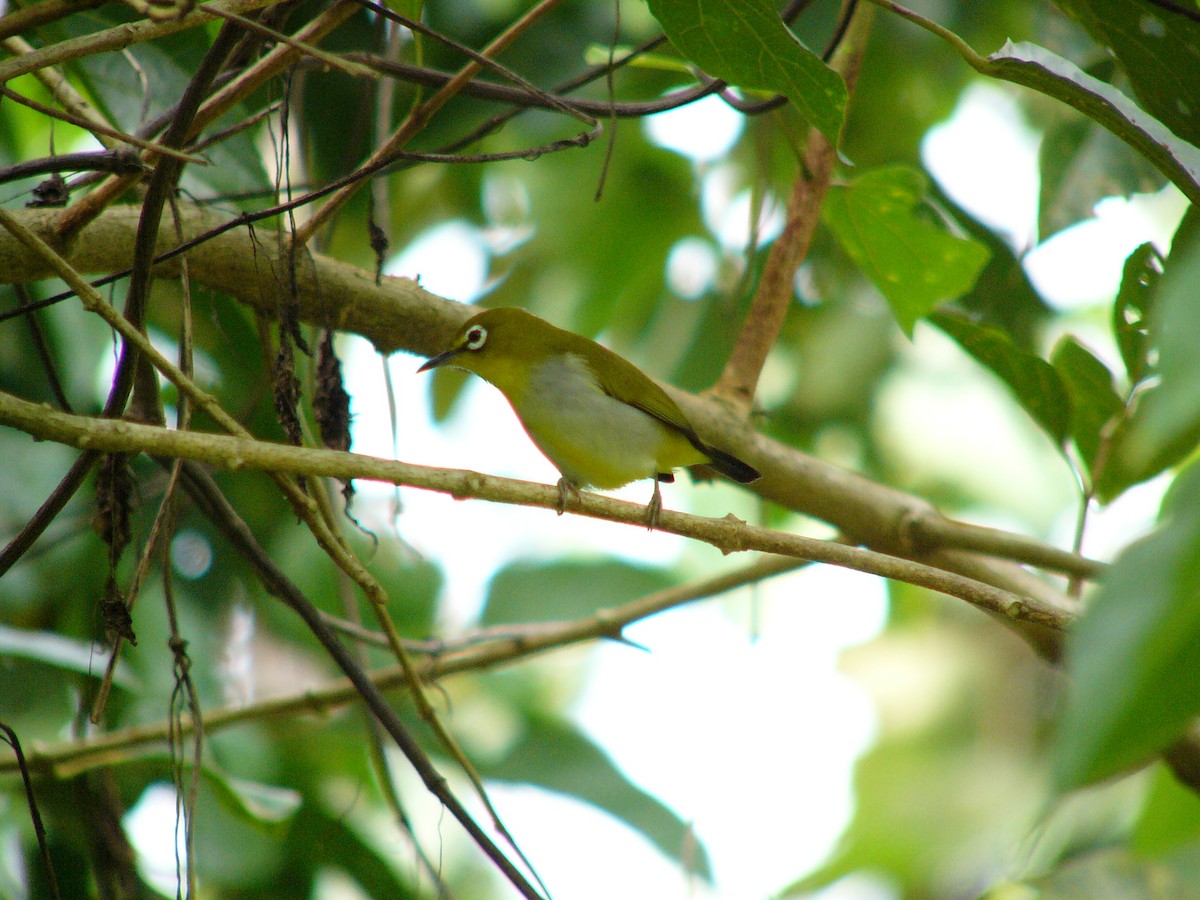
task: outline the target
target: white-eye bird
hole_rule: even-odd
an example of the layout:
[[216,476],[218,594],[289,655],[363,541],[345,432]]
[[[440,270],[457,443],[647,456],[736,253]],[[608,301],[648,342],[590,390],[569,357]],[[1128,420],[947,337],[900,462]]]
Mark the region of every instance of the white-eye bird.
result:
[[495,308],[478,313],[464,324],[451,348],[422,364],[420,372],[447,365],[465,369],[490,382],[504,394],[533,442],[561,472],[559,512],[564,511],[568,495],[583,487],[613,489],[643,478],[654,478],[654,492],[647,511],[647,525],[655,527],[661,508],[660,481],[672,482],[675,468],[704,465],[740,483],[753,482],[761,473],[734,456],[703,442],[676,403],[651,379],[630,362],[594,341],[563,330],[519,308]]

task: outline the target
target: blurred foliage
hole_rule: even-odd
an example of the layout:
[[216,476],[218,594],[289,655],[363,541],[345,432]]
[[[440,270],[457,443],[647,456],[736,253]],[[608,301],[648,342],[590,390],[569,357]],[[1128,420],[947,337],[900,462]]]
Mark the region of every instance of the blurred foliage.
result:
[[[905,447],[883,424],[918,377],[950,389],[966,382],[994,408],[1015,410],[1044,443],[1039,456],[1008,434],[1001,449],[1033,467],[1072,466],[1082,504],[1109,504],[1156,476],[1173,482],[1156,530],[1125,548],[1072,635],[1064,684],[1009,633],[961,606],[894,584],[886,631],[843,663],[878,703],[879,736],[857,767],[855,816],[827,862],[790,885],[796,896],[863,874],[879,880],[883,897],[1200,897],[1200,801],[1158,762],[1145,774],[1120,778],[1179,740],[1200,711],[1200,481],[1192,465],[1200,432],[1200,357],[1196,353],[1200,238],[1193,209],[1170,249],[1146,243],[1129,254],[1119,291],[1084,310],[1060,310],[1041,296],[1022,265],[1027,251],[942,190],[923,165],[921,142],[979,78],[943,39],[879,9],[850,102],[818,57],[838,21],[837,3],[820,0],[783,31],[767,3],[623,3],[618,40],[629,47],[668,31],[657,52],[675,65],[630,66],[577,92],[594,100],[645,101],[696,83],[687,66],[707,64],[751,102],[776,89],[795,102],[746,120],[726,154],[696,161],[657,144],[639,119],[614,120],[591,146],[524,160],[464,165],[405,164],[386,179],[387,210],[374,210],[398,252],[438,223],[471,225],[488,253],[487,305],[519,305],[614,347],[656,376],[698,393],[716,381],[752,300],[810,124],[841,138],[835,181],[760,388],[761,431],[793,447],[902,489],[920,483],[944,510],[1050,539],[1044,510],[979,462],[965,482],[941,473],[932,413],[901,407]],[[346,873],[368,897],[435,896],[418,844],[456,897],[506,896],[482,861],[438,833],[440,810],[414,820],[415,840],[399,828],[368,750],[374,731],[357,709],[253,718],[209,735],[197,802],[194,854],[205,897],[312,897],[329,871]],[[1118,96],[1137,112],[1134,131],[1160,137],[1184,170],[1197,159],[1200,23],[1168,4],[1143,0],[943,1],[920,9],[986,57],[1010,39],[1072,61],[1060,80],[1092,117],[1035,90],[1008,88],[1041,138],[1038,231],[1045,240],[1090,218],[1099,199],[1164,188],[1169,175],[1097,122],[1096,107]],[[108,583],[108,550],[93,530],[94,477],[0,583],[0,717],[29,748],[79,738],[106,656],[99,603]],[[449,678],[444,699],[465,731],[474,714],[485,723],[463,741],[485,778],[571,796],[627,824],[704,886],[717,867],[679,812],[630,777],[571,716],[584,679],[540,669]],[[182,504],[166,564],[202,710],[215,710],[315,689],[337,674],[296,616],[264,591],[253,568],[197,510]],[[279,112],[202,150],[208,166],[187,166],[181,193],[232,216],[276,202],[275,170],[286,164],[296,193],[346,174],[375,148],[379,82],[304,65],[244,97],[201,135],[208,138],[278,104],[289,116],[285,143]],[[100,825],[174,779],[173,762],[160,746],[131,750],[104,770],[36,779],[63,897],[105,896]],[[495,627],[580,617],[694,578],[685,568],[634,565],[598,547],[596,557],[503,560],[474,624]],[[0,387],[33,402],[57,404],[52,370],[75,411],[95,414],[107,395],[115,354],[112,336],[72,300],[0,324]],[[61,71],[84,98],[119,127],[134,132],[176,105],[217,32],[213,24],[64,63]],[[258,437],[282,439],[271,393],[277,329],[220,292],[193,290],[197,380]],[[445,551],[450,562],[419,558],[394,531],[420,527],[362,499],[351,509],[372,531],[345,524],[345,535],[392,597],[391,613],[405,638],[442,638],[444,587],[467,546]],[[249,472],[213,475],[267,553],[325,614],[368,621],[368,611],[265,478]],[[131,618],[138,645],[125,647],[103,731],[163,722],[175,696],[161,560],[155,560]],[[611,5],[569,0],[541,19],[499,59],[547,91],[581,74],[590,48],[607,46],[618,26]],[[0,430],[0,533],[7,543],[52,492],[76,454]],[[50,896],[18,779],[0,780],[0,896]],[[0,105],[0,166],[91,146],[83,131],[5,99]],[[424,10],[429,26],[478,51],[525,10],[519,3],[452,0]],[[529,110],[467,147],[468,154],[527,150],[581,133],[579,121]],[[128,586],[168,481],[163,468],[137,458],[131,548],[116,566],[116,583]],[[505,109],[495,102],[460,96],[431,120],[410,148],[440,153]],[[129,5],[107,4],[68,13],[22,35],[38,48],[138,20]],[[373,270],[364,190],[321,236],[321,251]],[[322,44],[330,50],[384,52],[383,20],[360,9]],[[164,347],[177,341],[182,321],[179,286],[160,280],[150,301],[150,334]],[[424,36],[400,42],[399,59],[452,72],[466,61],[460,51]],[[686,292],[667,263],[685,240],[704,250],[712,275]],[[396,120],[433,89],[399,82],[388,113]],[[273,22],[291,33],[326,7],[301,1]],[[435,387],[439,418],[452,410],[463,384],[450,376]],[[27,203],[38,177],[4,182],[6,205]],[[6,87],[50,104],[47,87],[26,74]],[[63,289],[51,281],[27,286],[34,301]],[[407,699],[393,694],[406,722],[421,729]],[[791,523],[786,510],[767,508],[765,521]],[[711,13],[704,28],[691,27],[696,7]],[[24,301],[5,285],[4,311]],[[389,657],[373,647],[363,658],[381,666]],[[120,307],[126,287],[120,281],[107,294]],[[738,760],[713,778],[738,779]],[[767,65],[746,48],[761,40]]]

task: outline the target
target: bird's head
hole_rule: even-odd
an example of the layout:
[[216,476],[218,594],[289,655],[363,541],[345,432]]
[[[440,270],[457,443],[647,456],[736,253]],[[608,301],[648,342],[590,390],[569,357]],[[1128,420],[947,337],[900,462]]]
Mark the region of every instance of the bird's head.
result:
[[521,309],[508,307],[485,310],[472,317],[461,327],[449,349],[431,358],[417,370],[421,372],[444,366],[461,368],[476,374],[508,393],[524,386],[535,366],[554,351],[554,335],[560,331],[543,320]]

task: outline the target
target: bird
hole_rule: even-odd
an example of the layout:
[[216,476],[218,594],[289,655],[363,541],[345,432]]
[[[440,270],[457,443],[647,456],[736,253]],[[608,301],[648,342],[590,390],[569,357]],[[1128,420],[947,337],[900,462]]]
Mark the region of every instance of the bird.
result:
[[614,489],[644,478],[654,479],[654,492],[647,507],[646,524],[651,530],[657,526],[662,506],[659,483],[674,481],[673,469],[705,465],[737,482],[747,484],[761,477],[756,469],[731,454],[703,442],[680,408],[657,383],[626,359],[595,341],[561,329],[519,307],[498,307],[479,312],[462,325],[449,349],[425,361],[418,373],[448,365],[469,371],[489,382],[506,397],[531,440],[560,472],[558,514],[564,513],[569,495],[577,498],[581,488]]

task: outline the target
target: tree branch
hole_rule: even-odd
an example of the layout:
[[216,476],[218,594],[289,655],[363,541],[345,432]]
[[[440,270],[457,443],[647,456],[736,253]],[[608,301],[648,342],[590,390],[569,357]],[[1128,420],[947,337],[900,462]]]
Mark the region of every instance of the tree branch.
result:
[[[374,152],[363,168],[388,158],[407,144],[411,138],[421,131],[436,112],[458,93],[461,88],[482,70],[483,64],[474,59],[464,65],[460,71],[429,98],[412,110],[385,144]],[[292,240],[298,245],[306,245],[318,229],[324,226],[361,187],[362,180],[345,186],[326,201],[296,232]],[[488,44],[479,56],[485,58],[498,55],[534,23],[558,4],[561,0],[540,0],[533,8],[525,13]]]
[[[820,210],[829,186],[836,157],[835,149],[816,128],[809,128],[806,145],[788,203],[782,232],[772,245],[750,309],[729,360],[711,394],[727,400],[737,409],[749,412],[759,376],[793,302],[795,273],[806,256],[820,217]],[[835,67],[842,73],[848,88],[853,93],[874,9],[865,5],[856,10],[846,32],[846,38],[835,57]]]
[[[433,682],[452,675],[495,669],[554,650],[616,636],[629,624],[670,609],[798,569],[806,563],[770,555],[734,570],[690,584],[669,588],[576,620],[496,626],[471,632],[449,641],[408,642],[411,653],[422,655],[419,665],[422,681]],[[26,755],[30,772],[66,778],[95,767],[131,760],[140,748],[166,743],[171,725],[161,722],[35,748]],[[205,712],[204,729],[207,734],[242,723],[315,712],[331,712],[361,697],[356,686],[345,677],[295,693],[244,705]],[[404,671],[397,665],[368,672],[370,681],[381,691],[407,688]],[[0,759],[0,775],[15,770],[17,761]],[[179,735],[189,735],[194,724],[185,716]]]
[[[557,510],[560,502],[558,488],[467,471],[419,466],[346,452],[295,447],[234,436],[180,431],[122,421],[91,418],[53,411],[0,392],[0,421],[43,440],[52,440],[82,449],[187,459],[229,469],[253,468],[273,473],[349,479],[358,478],[443,492],[458,499],[473,498]],[[910,583],[954,596],[986,611],[1016,621],[1041,626],[1041,633],[1056,633],[1067,627],[1071,613],[1031,597],[1017,595],[945,570],[869,550],[749,525],[731,516],[717,519],[664,510],[657,529],[706,542],[726,553],[754,550],[834,565]],[[570,510],[591,517],[644,526],[645,508],[637,504],[582,492]],[[1038,648],[1056,657],[1059,637]]]
[[[750,489],[762,497],[827,522],[856,541],[891,555],[919,558],[1017,593],[1033,595],[1050,604],[1070,609],[1070,600],[1019,567],[967,553],[955,553],[955,534],[947,528],[932,534],[929,524],[944,519],[929,502],[822,461],[759,434],[725,404],[666,387],[706,441],[740,455],[764,474]],[[427,357],[441,351],[474,308],[431,294],[409,278],[384,277],[378,286],[372,273],[316,253],[297,258],[296,287],[303,321],[364,336],[384,354],[403,349]],[[189,271],[193,280],[226,293],[270,319],[278,313],[272,300],[285,267],[277,242],[267,235],[260,242],[245,226],[232,228],[188,251]],[[129,264],[138,215],[137,207],[115,207],[106,211],[62,249],[68,261],[80,272],[97,273],[118,270]],[[0,279],[7,282],[33,281],[54,275],[47,264],[0,228]],[[181,205],[181,226],[186,241],[226,224],[226,219],[196,207]],[[52,244],[55,240],[53,210],[15,210],[12,217]],[[160,255],[174,247],[174,238],[164,231],[156,249]],[[172,260],[157,267],[164,274],[175,274],[178,264]],[[913,522],[921,522],[926,530],[914,541]]]
[[[23,55],[0,61],[0,84],[6,83],[22,75],[31,73],[43,68],[108,51],[118,51],[137,43],[153,40],[189,29],[203,26],[213,20],[213,14],[196,11],[180,19],[157,22],[148,19],[111,28],[51,44]],[[242,13],[270,5],[274,0],[224,0],[219,7],[229,12]]]

